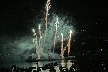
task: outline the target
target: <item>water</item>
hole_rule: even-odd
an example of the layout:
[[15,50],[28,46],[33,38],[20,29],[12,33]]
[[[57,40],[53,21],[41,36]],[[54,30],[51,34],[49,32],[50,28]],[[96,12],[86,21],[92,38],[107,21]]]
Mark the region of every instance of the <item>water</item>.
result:
[[[56,71],[57,72],[61,72],[59,70],[59,66],[66,67],[69,69],[72,65],[73,68],[76,68],[74,69],[78,71],[76,72],[108,72],[108,61],[107,63],[108,59],[108,58],[102,58],[99,56],[100,57],[93,56],[95,57],[91,57],[89,58],[88,56],[88,58],[84,56],[79,56],[81,57],[77,57],[76,60],[62,60],[50,61],[51,62],[56,62],[60,65],[57,67],[55,67]],[[13,65],[17,65],[19,67],[24,68],[28,67],[26,68],[31,67],[37,67],[36,62],[14,62],[16,63],[11,62],[9,63],[2,63],[1,62],[0,67],[11,67]],[[39,63],[38,61],[38,66],[41,67],[44,65],[49,63],[49,61],[44,61],[40,61]],[[45,71],[43,72],[50,72],[47,70]]]
[[[26,66],[27,67],[35,67],[36,66],[36,62],[11,62],[7,63],[2,63],[1,62],[0,67],[8,67],[12,65],[16,65],[15,64],[20,67]],[[58,62],[58,64],[64,67],[67,67],[67,65],[72,65],[72,60],[55,60],[57,61],[41,61],[37,63],[39,64],[37,65],[42,66],[49,63],[50,62],[50,63],[53,62]]]
[[[14,62],[16,63],[9,62],[11,63],[6,63],[0,64],[0,67],[10,68],[12,65],[17,65],[17,67],[24,68],[28,67],[26,68],[31,67],[37,67],[36,62]],[[59,60],[55,61],[43,61],[38,62],[38,66],[41,67],[44,65],[49,63],[50,62],[50,63],[55,62],[57,62],[59,66],[66,67],[69,69],[72,65],[72,60]],[[58,69],[59,71],[59,67],[55,67],[57,71]]]

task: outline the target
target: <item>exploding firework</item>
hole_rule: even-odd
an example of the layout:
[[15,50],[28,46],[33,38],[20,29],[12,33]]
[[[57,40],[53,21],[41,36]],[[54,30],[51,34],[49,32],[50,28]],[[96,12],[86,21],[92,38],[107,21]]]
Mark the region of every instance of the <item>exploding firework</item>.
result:
[[[37,32],[34,28],[32,31],[33,31],[33,37],[34,35],[33,42],[35,43],[36,47],[36,53],[38,57],[39,60],[41,57],[44,58],[48,58],[48,57],[50,53],[50,57],[53,57],[60,58],[60,55],[55,52],[56,44],[59,42],[61,42],[61,56],[63,59],[64,51],[65,51],[67,47],[64,47],[64,43],[64,41],[68,41],[68,43],[66,43],[65,42],[65,46],[67,44],[68,48],[68,56],[70,52],[70,50],[71,38],[75,31],[75,28],[71,25],[75,23],[72,22],[74,21],[73,18],[70,18],[71,20],[68,19],[68,16],[64,15],[61,15],[54,13],[49,14],[52,15],[48,17],[48,10],[49,10],[51,5],[50,4],[50,0],[48,0],[46,5],[46,9],[45,22],[42,20],[44,20],[43,18],[39,20],[41,20],[41,22],[39,22],[39,26],[37,30]],[[53,52],[52,50],[53,48]]]

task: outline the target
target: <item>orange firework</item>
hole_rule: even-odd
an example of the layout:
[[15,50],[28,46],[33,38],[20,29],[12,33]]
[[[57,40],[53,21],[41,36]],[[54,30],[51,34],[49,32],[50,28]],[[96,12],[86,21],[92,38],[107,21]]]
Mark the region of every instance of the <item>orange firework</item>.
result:
[[69,57],[70,49],[70,38],[68,41],[68,55]]
[[53,54],[54,52],[56,41],[56,37],[58,29],[58,23],[59,25],[58,19],[57,17],[57,20],[55,24],[56,24],[56,31],[54,37],[54,45]]
[[71,36],[72,31],[70,29],[70,36],[68,42],[68,55],[69,57],[70,49],[70,48]]
[[48,11],[50,8],[50,0],[48,0],[46,6],[46,19],[45,17],[46,25],[45,23],[46,27],[46,31],[47,31],[47,27],[48,21]]

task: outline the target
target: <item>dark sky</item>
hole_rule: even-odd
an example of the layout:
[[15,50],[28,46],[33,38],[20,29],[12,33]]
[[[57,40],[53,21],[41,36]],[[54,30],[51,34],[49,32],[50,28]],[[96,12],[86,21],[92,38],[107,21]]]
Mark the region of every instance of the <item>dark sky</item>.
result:
[[[38,15],[35,13],[39,13],[42,8],[43,10],[43,7],[45,7],[46,0],[0,0],[0,31],[1,34],[0,35],[14,35],[15,33],[19,34],[17,33],[25,33],[23,32],[27,33],[30,32],[31,28],[33,25],[33,21],[36,15]],[[99,31],[106,32],[107,30],[107,28],[108,24],[107,26],[108,20],[107,22],[108,16],[107,3],[105,1],[89,0],[90,1],[83,0],[85,1],[79,0],[51,0],[51,4],[53,9],[57,9],[56,8],[59,10],[63,10],[61,11],[73,14],[74,18],[75,18],[77,23],[76,28],[78,30],[85,29],[89,31],[90,33],[95,32],[94,30],[96,30],[96,33],[99,29]],[[97,27],[96,25],[97,22]]]
[[[74,25],[74,26],[78,32],[79,32],[77,36],[75,36],[71,39],[74,40],[74,39],[77,41],[70,43],[72,44],[72,48],[71,50],[75,52],[77,54],[74,50],[77,49],[80,51],[84,50],[85,49],[93,49],[94,52],[99,51],[100,51],[100,49],[104,47],[106,49],[105,52],[106,50],[108,54],[108,49],[106,48],[108,41],[107,36],[108,38],[107,26],[108,28],[108,8],[107,10],[108,5],[107,2],[106,2],[102,0],[101,1],[97,0],[60,0],[51,0],[51,7],[50,11],[52,11],[54,10],[59,13],[63,12],[63,14],[71,13],[69,14],[71,17],[71,14],[76,21],[76,25]],[[0,47],[1,47],[0,51],[4,53],[9,51],[13,53],[15,48],[20,48],[22,52],[23,50],[21,49],[32,48],[33,48],[32,37],[33,33],[31,31],[32,27],[33,28],[36,21],[35,20],[37,19],[35,19],[37,15],[44,15],[39,11],[44,10],[45,12],[44,8],[47,0],[0,0]],[[22,35],[22,39],[21,40],[16,38],[16,39],[13,37],[21,37]],[[81,32],[81,30],[86,30],[86,32]],[[28,37],[29,35],[30,37],[30,38]],[[11,38],[11,39],[8,38],[12,37]],[[16,52],[18,51],[16,50],[15,50]],[[3,38],[4,36],[4,40]],[[25,36],[27,37],[24,37]],[[14,41],[11,41],[12,40]],[[20,51],[19,52],[20,54]]]

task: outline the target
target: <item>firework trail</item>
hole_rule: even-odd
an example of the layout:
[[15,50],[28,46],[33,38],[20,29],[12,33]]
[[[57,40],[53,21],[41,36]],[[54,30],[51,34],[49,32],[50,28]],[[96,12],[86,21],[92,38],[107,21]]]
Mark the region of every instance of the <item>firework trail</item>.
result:
[[49,11],[50,7],[51,7],[50,2],[50,0],[47,0],[46,7],[45,6],[46,10],[46,12],[45,23],[46,21],[45,25],[46,29],[45,34],[44,44],[45,43],[47,31],[48,21],[48,17],[49,13],[48,15]]
[[33,43],[37,42],[36,41],[37,37],[35,30],[36,29],[32,29],[33,35]]
[[70,30],[70,36],[68,42],[68,55],[69,57],[70,50],[70,46],[71,38],[72,30]]
[[62,38],[61,43],[62,41],[61,46],[61,54],[62,58],[64,58],[63,55],[64,52],[63,47],[63,34],[61,33]]
[[39,41],[39,48],[41,45],[41,38],[42,40],[41,28],[40,23],[38,28],[39,30],[39,36],[40,34]]
[[47,31],[47,27],[48,21],[48,12],[50,8],[50,0],[47,0],[46,9],[46,19],[45,17],[46,25],[45,23],[46,27],[46,31]]
[[36,54],[38,55],[38,59],[40,59],[39,50],[38,52],[39,46],[37,41],[37,37],[35,29],[32,29],[32,31],[34,34],[33,33],[34,38],[33,39],[33,43],[37,44],[36,45]]
[[67,66],[66,65],[65,61],[63,60],[62,59],[61,66],[63,67]]
[[[39,38],[39,42],[38,49],[40,48],[42,44],[41,40],[42,38],[41,32],[41,28],[40,23],[38,29],[39,29],[39,33],[40,37]],[[40,55],[39,50],[38,51],[38,59],[40,59]]]
[[37,45],[36,48],[36,52],[38,56],[38,59],[40,59],[39,49],[39,45]]
[[56,29],[54,37],[54,44],[53,53],[54,53],[56,41],[57,32],[58,30],[58,26],[59,22],[58,21],[58,17],[55,24],[56,28]]
[[66,47],[64,47],[63,52],[63,56],[66,49]]
[[33,30],[32,28],[33,36],[33,43],[37,43],[37,35],[34,28]]

